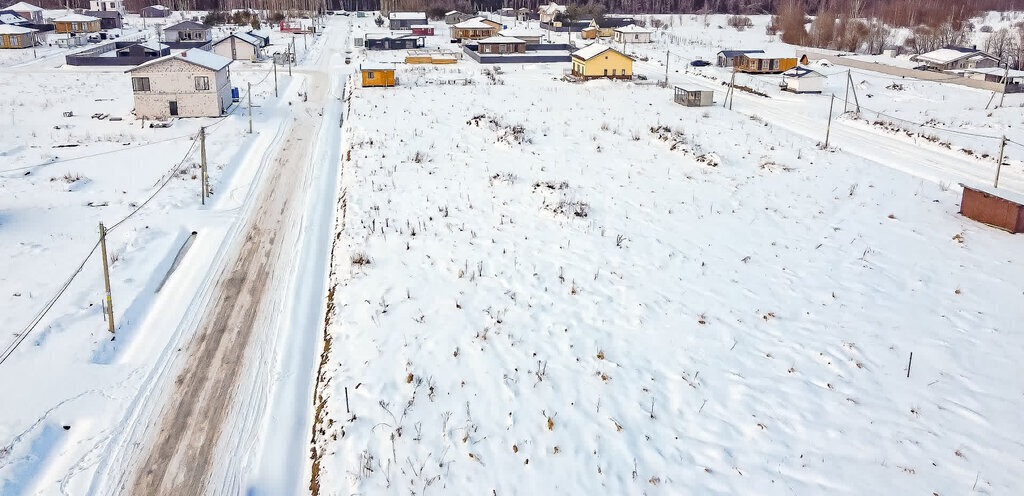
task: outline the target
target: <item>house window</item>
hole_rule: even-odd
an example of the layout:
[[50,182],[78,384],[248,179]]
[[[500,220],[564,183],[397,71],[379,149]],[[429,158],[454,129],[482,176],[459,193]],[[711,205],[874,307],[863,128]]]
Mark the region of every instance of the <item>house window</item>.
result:
[[132,77],[133,90],[136,92],[149,91],[151,90],[150,83],[150,79],[147,77]]
[[195,76],[195,89],[201,91],[210,90],[209,77],[205,76]]
[[609,75],[608,74],[608,70],[606,69],[604,69],[603,74],[605,76]]
[[368,72],[367,73],[367,79],[374,79],[375,75],[374,76],[374,72],[370,71]]

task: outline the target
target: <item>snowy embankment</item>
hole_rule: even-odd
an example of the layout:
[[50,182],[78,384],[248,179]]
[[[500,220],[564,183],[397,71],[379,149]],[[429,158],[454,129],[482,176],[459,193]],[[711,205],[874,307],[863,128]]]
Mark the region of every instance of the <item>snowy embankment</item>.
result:
[[[490,85],[477,66],[460,64],[478,83],[356,90],[342,181],[346,197],[334,259],[335,276],[319,448],[321,494],[393,492],[519,494],[722,494],[1007,493],[1024,484],[1016,418],[1022,406],[1015,371],[1024,337],[1013,332],[1022,318],[1019,281],[1024,275],[1018,239],[958,216],[959,192],[840,151],[822,152],[812,140],[734,111],[675,107],[669,89],[604,82],[573,85],[553,80],[558,68],[508,67]],[[402,81],[425,79],[407,72]]]

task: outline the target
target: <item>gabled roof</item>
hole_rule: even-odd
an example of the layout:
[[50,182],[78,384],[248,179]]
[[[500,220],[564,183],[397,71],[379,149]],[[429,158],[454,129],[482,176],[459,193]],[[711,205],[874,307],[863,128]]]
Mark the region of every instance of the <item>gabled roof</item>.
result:
[[7,10],[13,10],[19,12],[40,12],[44,9],[41,8],[23,1],[22,1],[8,7],[7,6]]
[[943,48],[931,51],[917,56],[917,61],[929,62],[937,64],[947,64],[964,59],[968,59],[973,57],[997,59],[996,58],[980,50],[949,45]]
[[162,5],[153,5],[149,6],[143,7],[143,9],[148,9],[165,10],[169,10],[169,8]]
[[218,45],[229,40],[229,39],[234,38],[258,48],[261,47],[262,43],[254,37],[247,33],[241,32],[235,32],[213,43],[214,46]]
[[822,74],[818,72],[803,66],[797,66],[781,74],[785,77],[799,78],[808,77],[822,77]]
[[163,44],[156,41],[151,40],[148,41],[128,46],[118,49],[119,52],[125,52],[137,46],[144,48],[144,49],[158,52],[168,48],[168,45]]
[[631,58],[609,46],[597,43],[594,43],[572,53],[572,56],[580,58],[584,60],[589,60],[609,50],[629,58]]
[[391,12],[389,15],[389,19],[394,20],[409,20],[426,19],[427,15],[423,12]]
[[753,50],[723,50],[718,53],[730,58],[745,54],[758,53],[763,53],[763,50],[757,49]]
[[553,14],[557,12],[565,12],[567,8],[566,6],[560,5],[552,1],[547,5],[542,6],[537,9],[541,12],[549,14]]
[[453,25],[454,27],[462,29],[496,29],[493,25],[483,22],[483,18],[479,17],[476,17]]
[[395,66],[393,65],[389,66],[382,63],[364,63],[360,65],[360,71],[395,71]]
[[207,51],[194,48],[149,61],[126,71],[131,72],[146,67],[166,62],[174,59],[182,61],[215,71],[219,71],[232,63],[232,59]]
[[653,32],[652,31],[642,28],[633,24],[629,24],[629,25],[617,28],[613,31],[619,32],[628,33],[645,33],[649,34]]
[[77,14],[70,14],[62,17],[53,19],[54,22],[87,22],[98,21],[99,18],[87,15]]
[[457,10],[453,10],[451,11],[447,12],[446,11],[445,16],[456,14],[461,14],[461,12]]
[[10,25],[27,24],[29,21],[12,10],[0,10],[0,25],[6,24]]
[[15,35],[25,34],[35,32],[38,30],[30,28],[14,25],[0,24],[0,34]]
[[498,33],[503,36],[519,37],[523,36],[528,37],[540,37],[544,35],[544,32],[540,30],[533,30],[525,28],[519,27],[512,27],[514,28],[503,29]]
[[767,50],[761,50],[744,54],[751,59],[782,59],[786,58],[791,59],[796,59],[795,50],[791,49],[771,49]]
[[514,37],[508,36],[494,36],[483,39],[477,41],[478,44],[505,43],[525,44],[525,41]]
[[210,27],[193,21],[183,21],[164,28],[164,31],[196,30],[210,30]]

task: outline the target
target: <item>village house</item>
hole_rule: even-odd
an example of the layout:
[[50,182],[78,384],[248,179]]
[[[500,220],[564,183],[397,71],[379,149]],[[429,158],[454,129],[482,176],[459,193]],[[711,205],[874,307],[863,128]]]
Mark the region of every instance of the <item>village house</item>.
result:
[[585,39],[592,39],[614,37],[617,29],[626,27],[633,24],[633,17],[619,17],[607,16],[602,19],[600,23],[595,19],[591,19],[587,27],[581,30],[581,36]]
[[391,66],[368,64],[364,64],[360,66],[361,78],[361,87],[391,87],[396,86],[397,81],[395,75],[395,68]]
[[453,25],[451,30],[453,40],[477,40],[492,37],[497,35],[501,26],[496,23],[477,17],[472,19]]
[[263,55],[262,48],[263,46],[262,41],[256,38],[249,33],[243,32],[236,32],[218,41],[214,42],[211,48],[212,52],[225,57],[235,60],[248,60],[252,61],[259,60]]
[[254,39],[258,43],[261,48],[265,48],[271,44],[270,38],[272,32],[264,30],[250,30],[245,32]]
[[161,18],[169,16],[171,12],[170,8],[160,5],[153,5],[144,7],[140,11],[141,17],[150,18]]
[[154,41],[147,41],[145,42],[115,42],[115,46],[125,43],[125,45],[116,49],[116,56],[120,58],[149,59],[154,59],[165,56],[170,55],[170,49],[167,45]]
[[1017,93],[1024,92],[1024,71],[995,67],[990,68],[970,69],[965,69],[951,72],[955,72],[967,78],[1003,84],[1005,93]]
[[943,71],[959,69],[975,69],[997,67],[999,59],[975,48],[969,48],[947,45],[946,47],[917,55],[912,59],[925,66],[927,70]]
[[540,6],[538,9],[539,18],[541,23],[553,23],[556,17],[560,13],[565,13],[567,9],[566,6],[557,4],[552,0],[548,5]]
[[531,11],[525,7],[521,8],[516,11],[516,16],[517,21],[524,22],[530,20],[531,16]]
[[36,30],[32,28],[8,24],[0,24],[0,49],[15,49],[26,48],[34,46],[36,42]]
[[123,18],[122,13],[115,10],[111,10],[107,11],[86,11],[85,15],[96,17],[100,19],[100,25],[101,29],[118,29],[122,28]]
[[600,31],[598,27],[592,25],[585,28],[581,30],[581,39],[595,40],[599,37],[598,35],[599,31]]
[[162,41],[174,48],[198,48],[212,41],[212,29],[206,25],[191,21],[183,21],[178,23],[164,28]]
[[65,33],[69,34],[90,33],[101,31],[101,22],[99,18],[81,14],[69,14],[53,20],[56,33]]
[[125,11],[123,0],[90,0],[89,5],[89,11],[99,11],[101,12],[110,11],[118,12],[124,15]]
[[626,26],[614,29],[614,41],[618,43],[651,43],[652,31],[640,27],[632,24]]
[[495,36],[478,41],[478,53],[485,54],[525,53],[527,43],[520,39],[507,36]]
[[414,25],[421,25],[428,24],[427,15],[423,12],[391,12],[389,15],[389,26],[391,30],[409,30]]
[[600,78],[631,79],[633,59],[609,46],[595,43],[571,53],[572,75],[579,78],[586,79]]
[[468,14],[455,10],[445,13],[444,19],[446,24],[451,25],[466,21],[476,16]]
[[10,10],[16,13],[33,24],[44,24],[43,13],[43,9],[37,6],[21,1],[6,8],[6,10]]
[[759,53],[746,53],[738,55],[734,64],[735,69],[740,72],[756,74],[778,74],[784,72],[797,66],[797,58],[790,54],[758,52]]
[[400,34],[374,33],[367,33],[364,39],[364,47],[371,50],[395,50],[420,48],[425,46],[425,37],[413,34]]
[[29,21],[12,10],[0,10],[0,25],[11,25],[28,27]]
[[717,53],[717,66],[722,67],[734,67],[737,58],[744,54],[763,53],[763,50],[723,50]]
[[824,88],[824,82],[825,78],[821,73],[802,66],[798,66],[782,73],[782,86],[784,90],[800,94],[803,93],[822,93]]
[[216,117],[224,114],[232,103],[229,65],[233,62],[229,58],[199,49],[191,49],[147,62],[127,71],[131,75],[136,117],[148,119],[161,119],[171,117]]
[[499,31],[499,36],[506,36],[520,39],[531,45],[541,44],[545,33],[538,30],[532,30],[525,28],[518,27],[514,27]]

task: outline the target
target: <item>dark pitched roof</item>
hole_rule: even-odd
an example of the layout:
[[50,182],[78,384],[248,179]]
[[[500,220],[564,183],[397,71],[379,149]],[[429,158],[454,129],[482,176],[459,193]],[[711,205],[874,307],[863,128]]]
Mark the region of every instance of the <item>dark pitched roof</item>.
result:
[[166,31],[189,30],[205,30],[210,29],[210,27],[193,21],[183,21],[163,29]]
[[120,12],[116,11],[86,11],[84,14],[103,19],[118,19],[123,17]]
[[942,48],[957,51],[963,53],[974,53],[980,51],[976,48],[970,48],[953,45],[947,45]]
[[721,54],[727,57],[734,57],[745,54],[752,53],[764,53],[764,50],[723,50],[719,52]]

